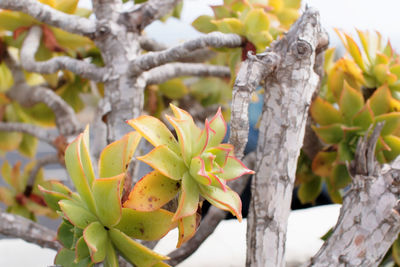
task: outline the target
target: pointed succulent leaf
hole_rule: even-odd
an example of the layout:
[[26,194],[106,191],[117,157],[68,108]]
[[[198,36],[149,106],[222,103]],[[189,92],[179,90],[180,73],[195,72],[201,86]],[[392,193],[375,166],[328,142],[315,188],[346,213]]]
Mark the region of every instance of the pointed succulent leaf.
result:
[[189,171],[191,176],[199,183],[206,185],[211,185],[211,179],[207,173],[205,168],[205,164],[203,159],[199,156],[198,156],[196,157],[195,157],[191,160],[190,167]]
[[21,12],[17,12],[6,10],[2,10],[0,13],[0,29],[3,30],[10,31],[14,31],[19,28],[23,27],[27,27],[31,25],[35,21],[32,17]]
[[159,262],[168,259],[168,257],[159,254],[136,242],[129,237],[118,229],[113,228],[109,230],[109,235],[114,245],[123,256],[127,260],[135,266],[140,267],[150,267]]
[[88,183],[90,187],[95,179],[95,176],[90,156],[89,139],[89,126],[87,126],[83,133],[82,138],[80,145],[80,153],[83,170]]
[[197,230],[199,221],[200,221],[200,217],[196,212],[195,214],[183,218],[178,221],[178,225],[179,233],[178,242],[176,247],[178,248],[184,243],[191,239],[193,237]]
[[307,203],[311,203],[315,201],[315,200],[319,195],[322,189],[322,181],[321,177],[316,176],[315,178],[310,181],[303,183],[300,185],[297,193],[301,203],[303,204]]
[[106,256],[104,261],[103,264],[104,267],[119,267],[119,263],[118,256],[112,243],[111,240],[108,240],[107,245],[106,252]]
[[391,134],[397,129],[400,127],[400,112],[393,112],[391,113],[383,114],[375,117],[374,123],[383,122],[384,120],[385,124],[381,131],[381,136],[383,136]]
[[152,211],[156,210],[160,208],[174,198],[178,192],[180,187],[180,183],[167,177],[156,171],[153,171],[149,173],[136,183],[133,189],[129,195],[129,199],[124,203],[124,207],[130,208],[141,211]]
[[93,266],[93,264],[91,261],[90,257],[88,257],[84,259],[77,263],[74,262],[75,256],[75,252],[71,250],[64,248],[62,248],[57,254],[55,260],[55,264],[59,266],[78,267],[86,267]]
[[213,186],[207,186],[199,185],[200,192],[203,197],[208,200],[211,204],[215,203],[219,204],[218,208],[229,211],[238,218],[240,222],[242,219],[242,213],[241,215],[242,204],[239,195],[228,187],[226,192],[221,189]]
[[85,174],[85,170],[82,164],[81,155],[81,146],[83,135],[81,134],[66,148],[65,155],[65,161],[67,169],[72,181],[73,182],[78,193],[89,209],[90,211],[95,212],[95,207],[93,195],[90,188],[92,181],[89,180]]
[[93,184],[92,189],[95,202],[96,206],[96,214],[99,219],[103,225],[110,227],[118,223],[121,217],[121,205],[120,196],[121,184],[126,174],[122,173],[122,174],[109,178],[104,178],[96,179]]
[[344,188],[351,182],[351,178],[348,172],[346,165],[342,164],[336,164],[333,169],[331,176],[332,177],[329,177],[334,188],[339,189]]
[[350,53],[354,60],[360,68],[364,71],[366,71],[366,67],[365,67],[361,52],[355,41],[348,35],[344,33],[347,43],[348,52]]
[[69,221],[74,225],[82,229],[83,229],[91,223],[98,220],[94,214],[93,214],[85,208],[80,205],[78,205],[75,201],[69,200],[61,200],[59,203],[61,210],[68,221]]
[[127,121],[127,123],[133,127],[137,131],[149,142],[156,147],[162,145],[167,146],[170,150],[174,152],[178,155],[180,155],[180,149],[178,144],[175,138],[165,125],[158,119],[153,117],[144,115],[138,118]]
[[95,263],[102,262],[105,258],[108,239],[108,234],[106,228],[99,222],[97,221],[92,223],[86,227],[83,233],[83,237],[89,249],[91,259]]
[[68,199],[66,200],[71,200],[72,192],[71,195],[62,193],[56,191],[48,190],[39,185],[38,187],[41,192],[43,193],[44,199],[49,208],[50,208],[55,211],[59,211],[60,209],[60,207],[58,203],[61,200]]
[[124,208],[122,211],[122,216],[121,221],[114,227],[120,230],[129,236],[136,239],[147,240],[156,240],[160,239],[169,232],[172,228],[176,227],[176,223],[172,222],[173,213],[163,209],[155,210],[157,211],[147,212],[138,211],[128,208]]
[[354,125],[360,127],[365,130],[373,123],[373,112],[371,108],[370,107],[370,103],[368,103],[356,114],[355,114],[352,120]]
[[85,241],[84,236],[81,236],[77,241],[75,247],[75,260],[73,260],[77,263],[89,257],[90,259],[90,252],[88,247]]
[[179,143],[183,158],[185,163],[188,164],[192,156],[192,137],[193,133],[191,131],[193,121],[186,119],[179,119],[166,115],[167,120],[169,121],[176,131],[178,137]]
[[335,144],[339,143],[342,139],[344,135],[344,132],[341,124],[334,124],[327,126],[317,127],[313,126],[312,128],[319,138],[327,144]]
[[86,37],[79,35],[70,33],[55,27],[50,27],[50,28],[54,35],[59,45],[63,47],[64,48],[68,48],[74,50],[75,50],[81,47],[88,46],[93,46],[93,41],[90,39]]
[[322,126],[338,123],[342,122],[342,116],[338,110],[333,107],[333,105],[319,97],[317,97],[313,102],[311,105],[310,109],[311,115],[315,122]]
[[376,90],[373,94],[368,101],[373,112],[375,116],[383,114],[388,112],[390,107],[390,104],[391,94],[389,89],[385,84],[377,89]]
[[332,171],[333,165],[337,157],[337,152],[329,152],[321,151],[317,153],[317,154],[314,158],[312,164],[312,171],[317,175],[324,177],[326,177],[330,175]]
[[169,178],[176,180],[181,180],[183,175],[187,170],[185,163],[179,156],[172,151],[165,145],[160,145],[152,150],[147,154],[137,158],[140,160],[151,166],[153,168]]
[[2,202],[7,206],[11,206],[15,204],[15,195],[10,190],[10,189],[4,187],[0,187],[0,202]]
[[227,126],[222,114],[221,109],[220,107],[217,112],[213,118],[211,120],[209,124],[209,138],[207,146],[207,148],[209,148],[217,146],[222,142],[226,134],[227,130]]
[[351,87],[345,82],[342,91],[339,101],[339,104],[340,110],[344,118],[348,121],[350,121],[353,116],[358,112],[359,112],[364,105],[364,101],[363,97],[361,93],[355,89]]
[[266,31],[269,29],[270,21],[267,14],[264,10],[260,8],[256,8],[248,12],[244,20],[244,30],[246,34],[258,33],[262,31]]
[[125,172],[132,157],[140,141],[141,137],[138,132],[130,132],[124,136],[120,139],[108,145],[102,152],[100,156],[99,163],[99,178],[112,177],[120,174]]
[[400,155],[400,137],[392,135],[386,135],[388,136],[383,136],[383,139],[386,144],[390,147],[390,150],[383,150],[383,153],[387,162],[391,162],[392,161],[399,155]]
[[231,180],[236,179],[242,176],[243,175],[250,174],[254,174],[254,171],[251,170],[246,167],[240,160],[235,157],[231,156],[229,156],[225,165],[223,168],[223,172],[219,174],[218,173],[218,177],[228,181]]
[[244,25],[239,19],[235,18],[224,18],[219,20],[215,20],[211,21],[217,26],[218,31],[225,33],[232,33],[240,35],[244,36],[243,35],[245,34]]
[[206,150],[216,156],[215,161],[218,165],[222,167],[225,166],[226,163],[228,159],[228,156],[232,153],[234,148],[233,147],[231,144],[220,144],[217,146]]
[[199,190],[198,183],[193,179],[189,173],[185,173],[182,180],[181,191],[179,199],[178,207],[174,215],[173,220],[174,221],[193,214],[197,211],[198,207],[199,197]]
[[205,15],[201,15],[203,16],[200,16],[195,20],[192,22],[192,26],[197,30],[203,33],[209,33],[217,30],[217,26],[213,23],[210,21],[214,19],[214,18],[210,16]]
[[72,249],[74,245],[74,226],[70,223],[67,221],[63,220],[59,227],[58,226],[57,235],[57,239],[65,248]]

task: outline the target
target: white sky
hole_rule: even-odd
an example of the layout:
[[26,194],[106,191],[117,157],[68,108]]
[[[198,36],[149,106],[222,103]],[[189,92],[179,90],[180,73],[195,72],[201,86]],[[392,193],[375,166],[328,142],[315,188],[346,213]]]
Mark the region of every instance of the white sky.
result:
[[[307,4],[318,9],[320,12],[323,25],[329,32],[331,39],[331,43],[334,47],[338,43],[338,39],[332,30],[334,27],[342,29],[350,33],[355,34],[354,28],[365,30],[378,30],[385,37],[389,37],[394,47],[400,49],[400,29],[399,25],[400,9],[400,0],[303,0],[303,5]],[[181,41],[196,37],[199,33],[189,25],[198,16],[204,14],[213,14],[209,5],[223,4],[223,0],[184,0],[184,7],[181,20],[180,21],[173,18],[169,19],[166,23],[156,22],[151,25],[146,29],[146,33],[150,36],[169,45],[177,43]],[[90,6],[90,0],[81,0],[81,5]]]

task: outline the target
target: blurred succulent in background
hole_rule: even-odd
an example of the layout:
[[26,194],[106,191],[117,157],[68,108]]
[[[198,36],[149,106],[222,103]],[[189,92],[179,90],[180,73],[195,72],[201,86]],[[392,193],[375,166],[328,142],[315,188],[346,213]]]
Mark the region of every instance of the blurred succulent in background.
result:
[[178,222],[179,232],[178,247],[192,237],[196,231],[198,223],[197,211],[203,197],[213,205],[221,209],[230,211],[241,221],[241,201],[239,195],[227,186],[226,182],[237,178],[245,174],[255,173],[245,167],[241,161],[234,157],[232,144],[220,144],[226,135],[227,127],[220,110],[210,121],[205,120],[205,129],[201,130],[195,124],[191,116],[183,110],[171,105],[172,110],[175,117],[165,116],[177,133],[178,141],[165,125],[159,119],[145,115],[127,122],[155,147],[152,151],[138,159],[150,165],[154,170],[143,178],[136,184],[124,206],[141,211],[155,211],[170,201],[179,193],[179,200],[178,207],[172,219]]
[[12,168],[6,160],[2,165],[1,174],[4,180],[8,185],[8,187],[0,187],[0,201],[4,203],[7,207],[7,212],[13,213],[30,219],[36,221],[36,215],[47,216],[51,218],[56,218],[58,215],[47,206],[37,186],[47,184],[48,182],[43,180],[43,171],[39,170],[34,178],[32,185],[28,184],[32,181],[29,181],[31,171],[35,164],[35,162],[31,162],[30,164],[26,165],[23,171],[20,170],[21,166],[21,162],[17,162]]

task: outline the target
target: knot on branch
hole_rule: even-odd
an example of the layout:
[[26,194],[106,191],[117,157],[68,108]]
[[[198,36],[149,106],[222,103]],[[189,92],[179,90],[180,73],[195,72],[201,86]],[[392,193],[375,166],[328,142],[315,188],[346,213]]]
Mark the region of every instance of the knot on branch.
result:
[[299,59],[305,59],[310,57],[313,52],[313,48],[311,44],[308,42],[304,40],[301,40],[299,39],[291,45],[291,50],[294,55]]
[[104,21],[99,21],[96,26],[95,38],[102,38],[104,37],[111,32],[111,28],[109,24],[108,26],[108,23]]
[[375,159],[375,149],[377,141],[380,135],[380,133],[385,123],[383,122],[377,124],[369,138],[367,133],[363,138],[359,140],[356,151],[355,155],[355,159],[351,162],[349,170],[351,175],[354,177],[356,175],[371,176],[375,174],[377,170],[378,165]]

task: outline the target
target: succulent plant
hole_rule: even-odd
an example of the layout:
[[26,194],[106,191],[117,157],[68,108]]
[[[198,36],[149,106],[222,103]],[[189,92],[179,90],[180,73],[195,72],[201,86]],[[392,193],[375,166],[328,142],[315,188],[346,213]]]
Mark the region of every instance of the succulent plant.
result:
[[144,212],[122,207],[121,200],[122,189],[128,164],[141,138],[137,132],[132,132],[126,135],[121,139],[107,146],[101,153],[98,167],[99,173],[97,180],[96,178],[89,154],[89,130],[87,127],[83,134],[79,135],[67,148],[65,154],[66,167],[78,193],[73,192],[58,182],[52,182],[48,189],[41,187],[47,203],[61,214],[63,221],[58,230],[58,239],[65,247],[58,252],[55,263],[64,266],[88,266],[104,261],[104,266],[118,266],[117,251],[127,260],[136,266],[169,266],[161,261],[169,258],[154,252],[132,239],[152,240],[159,239],[171,229],[176,227],[176,223],[172,222],[173,213],[162,209],[150,212]]
[[241,161],[233,155],[233,146],[229,144],[221,144],[227,132],[227,126],[220,109],[210,121],[206,120],[204,130],[196,126],[190,114],[183,110],[171,105],[174,116],[165,116],[174,128],[178,137],[178,141],[167,127],[159,119],[149,116],[144,116],[128,121],[130,125],[155,147],[152,151],[138,159],[149,165],[155,170],[145,176],[136,184],[123,206],[140,211],[155,211],[170,201],[179,193],[179,200],[177,209],[172,218],[174,222],[178,221],[179,235],[178,247],[193,236],[197,228],[197,217],[196,212],[203,198],[218,208],[229,211],[241,221],[241,201],[239,195],[228,187],[226,182],[254,172],[243,165]]
[[31,171],[34,166],[35,162],[32,162],[25,166],[23,172],[20,171],[21,163],[17,162],[12,168],[6,160],[2,165],[1,174],[4,180],[8,185],[8,187],[0,187],[0,201],[4,203],[7,207],[7,212],[13,213],[36,221],[36,215],[40,215],[47,216],[51,218],[56,218],[57,214],[47,206],[38,188],[38,185],[43,185],[49,182],[43,181],[43,171],[39,170],[32,185],[28,184]]

